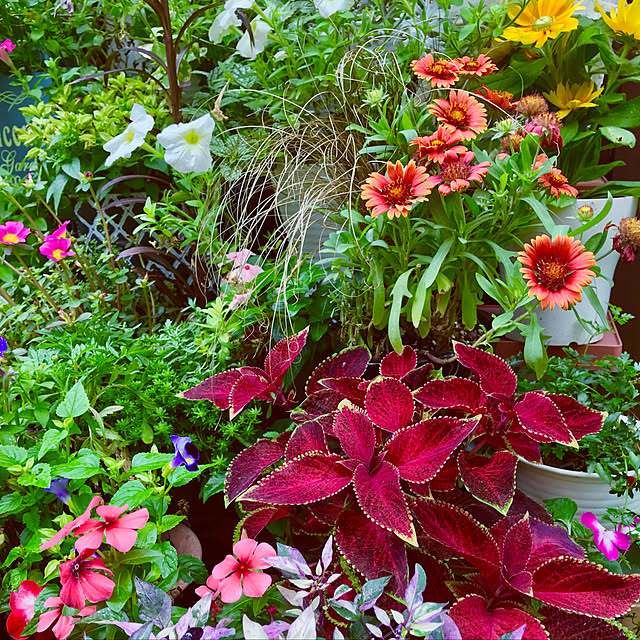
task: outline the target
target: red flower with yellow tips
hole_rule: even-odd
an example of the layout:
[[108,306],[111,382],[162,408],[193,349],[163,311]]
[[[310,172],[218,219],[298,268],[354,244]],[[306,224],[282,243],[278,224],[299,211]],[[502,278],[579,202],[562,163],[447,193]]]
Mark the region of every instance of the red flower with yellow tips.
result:
[[433,88],[441,87],[447,88],[453,85],[459,79],[458,72],[458,65],[455,61],[442,58],[436,60],[432,54],[427,54],[419,59],[411,62],[411,67],[418,78],[424,79],[430,81]]
[[455,60],[458,65],[458,73],[462,75],[474,75],[478,77],[486,76],[498,70],[498,68],[489,57],[481,53],[476,60],[468,56],[464,56]]
[[487,113],[485,107],[466,92],[451,90],[449,96],[449,100],[443,99],[436,99],[428,107],[428,112],[435,116],[441,125],[453,131],[459,131],[463,140],[472,140],[487,129]]
[[412,140],[411,145],[416,145],[417,147],[414,157],[421,160],[426,157],[428,161],[440,163],[444,161],[446,151],[452,151],[458,153],[463,153],[467,151],[465,145],[457,144],[462,141],[462,137],[459,131],[452,131],[446,127],[440,126],[435,133],[429,136],[420,136]]
[[554,168],[548,173],[544,174],[537,179],[544,186],[550,189],[551,193],[558,199],[563,194],[575,197],[578,195],[578,190],[574,187],[568,184],[568,179],[562,174],[560,170]]

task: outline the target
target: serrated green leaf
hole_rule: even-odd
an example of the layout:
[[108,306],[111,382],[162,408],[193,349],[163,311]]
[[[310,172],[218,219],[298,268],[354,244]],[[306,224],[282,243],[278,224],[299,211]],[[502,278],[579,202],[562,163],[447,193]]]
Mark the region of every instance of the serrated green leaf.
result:
[[61,418],[73,418],[81,416],[89,410],[90,403],[81,381],[78,381],[67,393],[56,409],[56,415]]

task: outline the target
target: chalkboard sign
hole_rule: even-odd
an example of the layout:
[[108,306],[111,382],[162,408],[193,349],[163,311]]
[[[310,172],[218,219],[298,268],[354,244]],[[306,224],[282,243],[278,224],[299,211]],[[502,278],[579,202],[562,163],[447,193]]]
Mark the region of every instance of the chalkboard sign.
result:
[[20,113],[19,108],[34,103],[33,99],[24,97],[20,87],[12,86],[10,77],[0,74],[0,175],[10,175],[25,177],[28,172],[37,172],[37,161],[29,160],[23,163],[28,149],[18,139],[16,131],[26,125],[24,116]]

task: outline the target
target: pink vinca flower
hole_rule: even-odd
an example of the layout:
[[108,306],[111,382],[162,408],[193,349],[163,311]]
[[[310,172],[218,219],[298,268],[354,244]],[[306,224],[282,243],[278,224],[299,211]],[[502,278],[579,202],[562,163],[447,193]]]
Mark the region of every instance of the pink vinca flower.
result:
[[21,635],[24,630],[35,614],[34,607],[35,602],[39,594],[43,588],[33,581],[29,580],[25,580],[20,583],[17,591],[12,591],[10,595],[10,606],[11,612],[7,619],[7,630],[11,638],[18,640],[29,637]]
[[145,526],[149,518],[149,513],[147,509],[143,508],[126,515],[122,515],[128,507],[127,503],[123,507],[111,506],[100,506],[96,508],[96,512],[104,520],[96,520],[90,519],[75,530],[74,535],[83,536],[75,542],[75,548],[79,552],[89,549],[99,549],[105,536],[106,542],[119,551],[124,553],[129,551],[135,544],[137,537],[137,531]]
[[229,310],[234,310],[238,308],[248,301],[252,293],[245,293],[243,294],[235,294],[229,304]]
[[93,557],[96,549],[85,549],[75,558],[61,564],[59,568],[61,584],[60,598],[65,605],[79,610],[84,607],[86,598],[93,603],[99,602],[109,599],[114,591],[115,583],[110,578],[97,571],[104,571],[113,577],[113,572],[106,567],[101,558]]
[[598,549],[608,560],[613,561],[618,559],[620,555],[620,550],[625,551],[629,549],[631,541],[631,537],[619,531],[611,531],[607,529],[599,523],[595,515],[591,512],[586,512],[581,515],[580,521],[583,525],[590,529],[594,532],[594,541]]
[[206,596],[207,594],[212,593],[212,602],[216,598],[219,593],[222,580],[216,579],[211,575],[206,579],[206,584],[196,588],[195,592],[198,596],[202,598]]
[[67,233],[67,227],[70,222],[69,219],[63,223],[52,233],[44,237],[45,243],[51,240],[56,239],[65,238]]
[[26,237],[31,233],[31,230],[23,225],[21,222],[9,221],[8,222],[0,226],[0,243],[11,245],[23,243],[26,241]]
[[61,530],[57,533],[48,541],[44,543],[40,546],[40,550],[46,550],[58,544],[61,540],[90,519],[90,513],[93,508],[101,502],[102,498],[98,496],[92,498],[84,512],[76,518],[67,524],[63,526]]
[[249,258],[255,254],[247,248],[245,248],[239,251],[226,254],[226,262],[233,262],[233,267],[242,267],[247,263]]
[[264,271],[260,266],[247,263],[242,266],[240,272],[240,278],[244,283],[248,283],[254,280],[258,275]]
[[[39,634],[51,629],[51,631],[57,640],[66,640],[73,630],[78,618],[70,616],[63,615],[63,611],[64,603],[61,598],[56,595],[45,600],[44,605],[45,608],[53,607],[53,609],[41,613],[38,621],[37,630]],[[79,617],[87,616],[93,614],[96,610],[96,606],[89,606],[81,609],[78,613]]]
[[52,260],[57,262],[68,256],[76,255],[74,251],[70,250],[71,239],[58,237],[46,240],[39,249],[40,253]]
[[220,581],[219,586],[222,602],[230,603],[238,601],[242,594],[251,597],[261,597],[271,584],[272,578],[259,570],[271,567],[263,558],[277,556],[276,551],[267,543],[257,543],[254,539],[247,538],[241,540],[234,545],[233,552],[236,557],[229,555],[220,563],[214,567],[211,576],[214,580]]

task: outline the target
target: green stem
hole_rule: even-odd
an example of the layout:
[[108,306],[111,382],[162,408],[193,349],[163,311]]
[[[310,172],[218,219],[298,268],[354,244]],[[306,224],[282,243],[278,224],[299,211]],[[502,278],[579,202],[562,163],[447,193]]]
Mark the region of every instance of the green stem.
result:
[[35,221],[27,211],[16,199],[8,190],[5,190],[5,194],[26,218],[29,223],[32,227],[32,229],[36,235],[40,240],[44,240],[44,236]]
[[10,264],[6,259],[2,258],[4,264],[5,264],[18,275],[25,278],[33,284],[43,295],[57,314],[58,310],[58,306],[54,299],[51,296],[38,281],[31,270],[21,257],[17,254],[14,254],[16,258],[20,263],[26,272],[24,274]]

